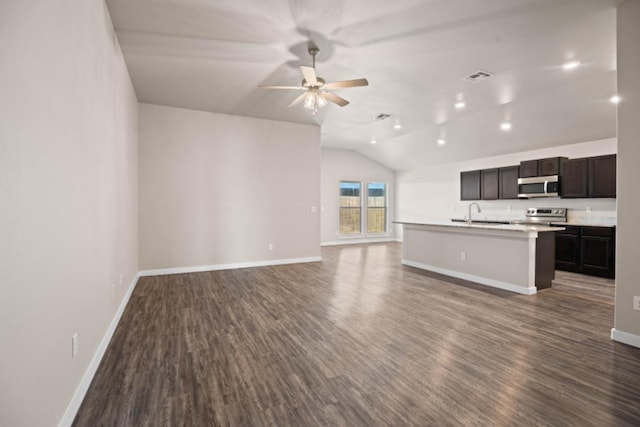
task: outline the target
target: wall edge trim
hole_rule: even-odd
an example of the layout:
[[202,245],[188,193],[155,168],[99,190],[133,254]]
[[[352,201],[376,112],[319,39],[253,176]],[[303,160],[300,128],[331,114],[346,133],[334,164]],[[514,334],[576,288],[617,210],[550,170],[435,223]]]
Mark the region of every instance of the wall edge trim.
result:
[[109,343],[121,318],[140,277],[138,272],[134,277],[111,322],[98,346],[75,391],[73,396],[66,409],[58,425],[60,427],[64,427],[71,426],[80,407],[105,353]]
[[519,286],[514,284],[491,279],[483,277],[451,270],[403,259],[401,264],[413,267],[442,274],[449,276],[466,280],[496,288],[509,291],[520,294],[529,295],[537,294],[537,287],[527,287]]
[[177,274],[212,271],[232,269],[249,268],[279,265],[314,262],[319,262],[322,260],[320,256],[316,257],[297,258],[287,259],[281,259],[261,261],[219,264],[195,266],[155,269],[143,270],[138,273],[140,277]]
[[640,336],[626,332],[620,331],[615,328],[611,328],[611,339],[615,341],[635,347],[640,348]]
[[348,239],[333,241],[322,242],[320,246],[334,246],[341,245],[362,244],[373,243],[394,242],[398,240],[393,237],[385,237],[383,238],[360,238]]

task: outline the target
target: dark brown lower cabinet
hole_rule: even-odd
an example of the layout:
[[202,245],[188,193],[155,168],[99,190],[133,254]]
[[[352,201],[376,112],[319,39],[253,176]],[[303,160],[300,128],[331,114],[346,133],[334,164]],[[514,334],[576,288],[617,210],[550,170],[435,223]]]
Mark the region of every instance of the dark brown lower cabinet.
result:
[[570,226],[566,226],[564,231],[556,233],[556,269],[609,278],[615,278],[615,227]]
[[564,231],[556,233],[556,269],[578,272],[580,267],[580,241],[581,227],[571,226],[566,226]]

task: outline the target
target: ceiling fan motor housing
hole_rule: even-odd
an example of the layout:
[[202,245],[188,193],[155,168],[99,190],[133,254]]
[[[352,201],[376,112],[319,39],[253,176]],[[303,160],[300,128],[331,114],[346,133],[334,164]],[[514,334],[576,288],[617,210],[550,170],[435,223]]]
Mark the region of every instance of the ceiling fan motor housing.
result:
[[326,82],[323,78],[317,77],[316,76],[317,83],[316,85],[312,85],[307,82],[306,79],[303,79],[301,84],[302,84],[303,87],[308,88],[319,88],[326,84]]

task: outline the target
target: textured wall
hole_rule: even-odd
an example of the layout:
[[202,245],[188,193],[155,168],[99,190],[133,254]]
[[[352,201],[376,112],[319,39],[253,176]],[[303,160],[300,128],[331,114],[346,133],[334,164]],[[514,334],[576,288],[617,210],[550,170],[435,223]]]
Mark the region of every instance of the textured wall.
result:
[[618,92],[623,99],[618,108],[618,145],[619,149],[618,164],[618,232],[617,237],[615,330],[635,335],[636,346],[640,346],[640,311],[632,310],[633,296],[640,296],[640,265],[638,261],[638,243],[640,239],[640,224],[637,219],[640,208],[640,194],[637,187],[640,182],[640,169],[637,164],[640,157],[640,81],[638,77],[640,70],[640,53],[638,49],[640,42],[640,0],[629,0],[618,7]]
[[[0,114],[0,276],[0,426],[53,426],[60,421],[94,354],[138,270],[137,223],[137,102],[105,4],[101,1],[67,0],[31,0],[0,3]],[[71,336],[78,332],[79,350],[76,358],[71,358]]]
[[[305,258],[320,256],[320,132],[318,127],[145,104],[140,104],[140,270],[209,266]],[[268,250],[268,244],[273,244],[273,250]]]

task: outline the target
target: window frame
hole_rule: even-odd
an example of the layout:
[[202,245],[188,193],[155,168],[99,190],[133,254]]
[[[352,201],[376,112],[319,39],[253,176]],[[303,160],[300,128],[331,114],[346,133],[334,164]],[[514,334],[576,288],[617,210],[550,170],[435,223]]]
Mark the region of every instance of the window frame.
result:
[[[389,233],[388,220],[388,183],[381,181],[373,181],[369,182],[366,182],[367,196],[366,211],[367,209],[366,222],[366,236],[370,235],[374,236],[385,235]],[[371,206],[369,206],[369,184],[383,184],[384,200],[384,230],[377,232],[369,232],[369,209]],[[374,208],[378,208],[380,207],[372,206]]]
[[[337,234],[339,239],[365,238],[371,236],[386,236],[390,235],[389,218],[389,186],[388,182],[381,180],[361,181],[344,179],[338,181],[338,211],[337,209],[338,221]],[[350,233],[342,233],[341,210],[343,208],[341,198],[342,183],[354,184],[358,184],[360,189],[360,232]],[[384,231],[378,232],[369,232],[368,213],[369,206],[368,195],[370,184],[384,184]]]
[[[347,180],[340,180],[338,188],[338,235],[341,237],[345,237],[350,238],[363,236],[363,211],[362,207],[363,203],[363,184],[361,181]],[[359,209],[359,229],[357,232],[349,233],[342,233],[342,209]],[[358,184],[360,202],[358,206],[342,206],[342,184]]]

